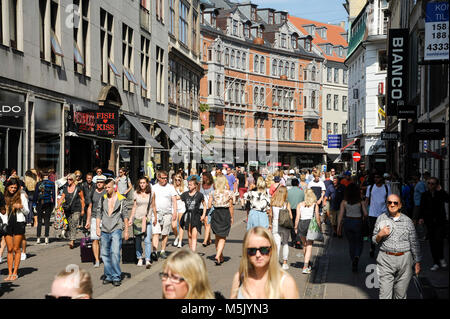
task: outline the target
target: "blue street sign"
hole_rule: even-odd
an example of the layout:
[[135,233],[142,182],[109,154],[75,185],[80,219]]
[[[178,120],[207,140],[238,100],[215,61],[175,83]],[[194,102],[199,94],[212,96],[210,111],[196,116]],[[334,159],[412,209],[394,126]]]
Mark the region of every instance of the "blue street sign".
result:
[[328,148],[342,148],[342,135],[338,134],[339,135],[328,135]]

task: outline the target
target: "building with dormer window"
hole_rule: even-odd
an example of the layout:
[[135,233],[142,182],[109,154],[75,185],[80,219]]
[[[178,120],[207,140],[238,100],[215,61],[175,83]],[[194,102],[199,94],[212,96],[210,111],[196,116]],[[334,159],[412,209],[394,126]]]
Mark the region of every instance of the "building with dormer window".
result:
[[[201,81],[200,98],[202,103],[207,103],[210,111],[201,113],[202,125],[204,126],[203,137],[207,140],[213,137],[215,143],[223,143],[234,137],[237,144],[242,145],[242,153],[236,151],[230,159],[224,154],[223,162],[239,165],[267,166],[268,162],[250,163],[248,155],[250,142],[263,141],[269,151],[269,145],[278,144],[278,158],[275,162],[285,167],[310,167],[324,163],[324,152],[322,144],[322,96],[321,73],[323,58],[319,53],[311,50],[312,46],[307,44],[312,38],[301,34],[288,19],[288,13],[270,8],[261,8],[250,2],[235,3],[227,0],[204,0],[202,13],[201,40],[202,61],[206,76]],[[212,24],[208,18],[213,11],[216,15],[216,25]]]

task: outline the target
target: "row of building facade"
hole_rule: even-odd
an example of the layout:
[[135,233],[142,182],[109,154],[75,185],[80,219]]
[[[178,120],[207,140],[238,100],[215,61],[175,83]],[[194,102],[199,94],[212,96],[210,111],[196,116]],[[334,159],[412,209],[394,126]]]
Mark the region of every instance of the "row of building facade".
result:
[[[339,147],[327,149],[327,134],[347,135],[347,86],[349,76],[345,61],[347,49],[346,35],[343,25],[332,25],[289,16],[288,12],[259,7],[252,3],[236,3],[226,0],[143,0],[139,1],[47,0],[32,1],[18,0],[0,0],[0,168],[16,168],[21,176],[29,168],[55,168],[58,174],[78,169],[86,172],[97,166],[115,171],[122,166],[130,167],[133,177],[150,168],[189,167],[207,163],[262,166],[311,167],[320,164],[338,165]],[[267,147],[267,153],[275,144],[277,157],[254,157],[255,145]]]
[[[362,158],[357,167],[373,168],[398,174],[406,180],[411,175],[427,171],[440,179],[442,185],[448,185],[449,175],[448,149],[449,145],[449,88],[448,53],[445,59],[429,61],[425,60],[425,23],[428,16],[427,5],[433,2],[442,7],[448,23],[448,1],[402,0],[347,0],[344,5],[349,15],[349,47],[345,63],[349,69],[348,94],[349,98],[348,137],[347,144],[354,143],[348,148],[361,153]],[[397,109],[392,106],[392,92],[396,89],[406,96],[402,97],[399,107],[411,113],[407,116],[399,114]],[[389,56],[389,52],[395,52],[394,43],[390,44],[389,39],[403,32],[402,47],[396,58]],[[405,60],[404,71],[389,73],[389,67],[401,60]],[[448,26],[446,36],[448,44]],[[430,129],[430,134],[425,133]]]

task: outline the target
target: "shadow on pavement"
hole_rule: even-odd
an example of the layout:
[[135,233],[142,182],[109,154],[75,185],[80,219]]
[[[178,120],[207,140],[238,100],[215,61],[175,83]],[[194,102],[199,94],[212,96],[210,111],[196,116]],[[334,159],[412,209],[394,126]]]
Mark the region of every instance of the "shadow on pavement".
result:
[[0,299],[5,293],[9,293],[15,290],[13,289],[21,286],[16,284],[12,282],[4,282],[0,284]]

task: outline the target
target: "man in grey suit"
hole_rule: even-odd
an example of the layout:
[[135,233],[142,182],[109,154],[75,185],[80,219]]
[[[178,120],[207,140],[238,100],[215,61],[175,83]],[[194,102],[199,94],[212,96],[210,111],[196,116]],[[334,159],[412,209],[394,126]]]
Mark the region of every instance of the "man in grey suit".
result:
[[402,206],[400,198],[395,194],[390,194],[387,199],[387,204],[388,212],[382,214],[377,218],[373,234],[372,241],[380,246],[380,251],[377,258],[377,271],[379,279],[380,288],[379,299],[406,299],[406,293],[413,274],[413,264],[415,264],[415,273],[419,275],[420,269],[420,262],[422,257],[420,251],[420,246],[414,225],[411,219],[400,211]]

